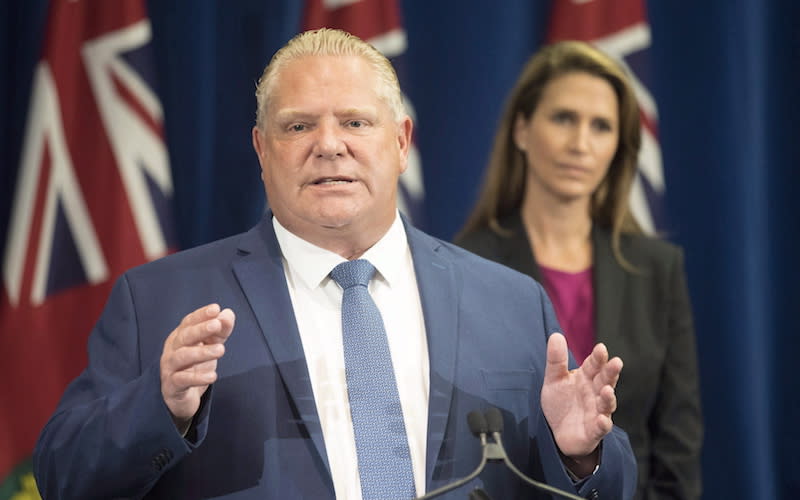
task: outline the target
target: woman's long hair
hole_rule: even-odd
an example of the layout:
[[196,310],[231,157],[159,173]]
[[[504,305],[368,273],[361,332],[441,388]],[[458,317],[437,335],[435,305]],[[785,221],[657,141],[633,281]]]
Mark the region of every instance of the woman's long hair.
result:
[[515,144],[513,136],[515,120],[520,116],[528,121],[534,112],[548,83],[565,74],[579,72],[602,78],[610,84],[617,95],[620,133],[618,146],[606,175],[592,195],[589,212],[593,223],[612,231],[612,249],[617,260],[626,268],[632,269],[620,252],[620,237],[622,233],[642,234],[642,230],[631,214],[629,203],[629,195],[636,172],[641,139],[639,110],[636,98],[625,71],[610,57],[587,43],[575,41],[563,41],[544,47],[528,61],[510,94],[496,134],[482,190],[477,203],[461,232],[461,236],[473,231],[487,227],[498,234],[507,235],[509,231],[498,222],[506,216],[520,211],[525,191],[527,168],[525,157]]

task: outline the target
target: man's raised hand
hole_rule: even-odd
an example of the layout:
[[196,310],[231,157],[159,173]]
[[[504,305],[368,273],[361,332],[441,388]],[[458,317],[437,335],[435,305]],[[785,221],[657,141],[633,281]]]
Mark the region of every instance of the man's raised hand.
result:
[[548,339],[546,367],[541,397],[542,408],[557,445],[564,455],[575,459],[592,455],[602,438],[612,430],[611,414],[616,410],[617,401],[614,390],[623,366],[622,360],[617,357],[610,359],[606,347],[599,342],[579,368],[569,371],[568,366],[568,354],[566,341],[563,335],[555,333]]
[[225,351],[224,343],[232,332],[236,317],[231,309],[220,310],[219,304],[211,304],[202,307],[185,316],[180,323],[170,334],[165,341],[160,363],[161,387],[162,396],[173,417],[177,427],[183,432],[187,429],[191,420],[199,408],[201,398],[210,384],[217,380],[217,360],[221,358]]

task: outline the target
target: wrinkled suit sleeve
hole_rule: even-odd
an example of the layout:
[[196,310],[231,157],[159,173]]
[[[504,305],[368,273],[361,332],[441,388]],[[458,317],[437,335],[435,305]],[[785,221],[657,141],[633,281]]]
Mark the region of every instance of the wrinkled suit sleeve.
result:
[[[83,373],[68,386],[54,414],[41,433],[34,452],[34,473],[43,497],[52,500],[103,498],[142,498],[163,473],[203,441],[207,425],[209,389],[192,430],[193,442],[183,439],[174,425],[160,391],[159,359],[150,360],[143,364],[139,347],[140,335],[154,332],[140,332],[137,323],[137,310],[127,276],[122,276],[116,283],[104,310],[90,336],[88,344],[89,363]],[[170,332],[157,332],[165,337]]]

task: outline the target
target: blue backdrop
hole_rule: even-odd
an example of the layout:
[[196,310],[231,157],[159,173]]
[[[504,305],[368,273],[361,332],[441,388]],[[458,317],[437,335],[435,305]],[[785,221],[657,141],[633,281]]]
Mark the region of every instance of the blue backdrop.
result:
[[[800,384],[793,368],[800,340],[796,318],[800,309],[799,274],[793,260],[800,252],[800,201],[792,182],[797,180],[800,55],[799,4],[791,0],[724,0],[700,2],[660,2],[648,1],[653,40],[654,95],[659,107],[670,239],[686,248],[688,277],[696,319],[707,433],[704,454],[705,498],[787,499],[800,494],[800,430]],[[300,2],[292,0],[176,1],[151,0],[149,4],[174,182],[177,225],[182,248],[245,230],[259,218],[264,202],[257,161],[250,144],[255,83],[270,55],[300,28]],[[417,109],[417,143],[422,157],[429,232],[448,240],[458,230],[474,200],[502,102],[524,61],[543,41],[549,4],[524,0],[497,2],[406,0],[401,3],[409,41],[406,90]],[[38,56],[47,7],[44,0],[0,4],[0,249],[4,244],[28,102],[32,70]]]

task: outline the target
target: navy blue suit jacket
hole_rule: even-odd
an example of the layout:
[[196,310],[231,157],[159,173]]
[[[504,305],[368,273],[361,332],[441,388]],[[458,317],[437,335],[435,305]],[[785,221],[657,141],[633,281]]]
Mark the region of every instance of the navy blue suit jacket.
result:
[[[183,499],[333,499],[334,490],[308,372],[282,265],[280,249],[269,216],[248,232],[189,250],[130,270],[119,279],[89,339],[89,367],[68,387],[53,417],[42,432],[33,458],[37,482],[45,499],[136,498]],[[528,475],[563,489],[576,491],[563,466],[539,405],[548,334],[559,330],[553,310],[541,287],[528,277],[422,233],[406,224],[422,303],[430,357],[430,390],[426,461],[427,491],[469,474],[480,461],[480,446],[467,427],[466,416],[471,410],[497,406],[504,415],[504,442],[512,461]],[[236,323],[218,367],[219,380],[206,393],[187,440],[177,432],[160,392],[159,362],[164,340],[186,314],[212,301],[235,310]],[[600,470],[578,487],[582,496],[596,491],[601,499],[630,498],[636,482],[636,465],[626,434],[617,428],[603,440]],[[537,498],[537,493],[518,480],[502,465],[491,464],[478,480],[446,497],[462,499],[480,483],[494,499]]]

